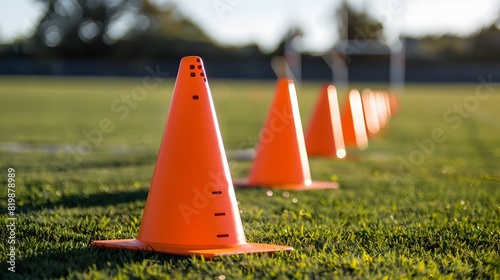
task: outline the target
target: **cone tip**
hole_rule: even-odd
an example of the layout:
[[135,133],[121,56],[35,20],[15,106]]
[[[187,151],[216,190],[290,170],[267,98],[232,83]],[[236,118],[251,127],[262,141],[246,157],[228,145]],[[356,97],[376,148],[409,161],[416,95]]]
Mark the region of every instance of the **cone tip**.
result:
[[336,88],[335,86],[330,84],[331,85],[325,85],[326,88],[328,92],[336,92]]
[[282,90],[286,88],[287,90],[288,88],[288,93],[294,93],[296,92],[295,85],[293,80],[288,78],[278,78],[277,83],[277,88],[281,89]]
[[353,90],[352,88],[349,92],[349,94],[358,94],[359,95],[360,94],[358,90],[353,88]]
[[364,88],[361,94],[364,95],[369,94],[373,91],[369,88],[365,88],[365,90]]
[[344,149],[339,149],[336,151],[336,155],[339,159],[343,159],[346,155],[346,150]]
[[293,80],[285,77],[281,77],[279,78],[278,78],[277,82],[280,83],[294,84]]
[[187,63],[202,62],[202,61],[201,57],[197,56],[186,56],[181,59],[181,63]]

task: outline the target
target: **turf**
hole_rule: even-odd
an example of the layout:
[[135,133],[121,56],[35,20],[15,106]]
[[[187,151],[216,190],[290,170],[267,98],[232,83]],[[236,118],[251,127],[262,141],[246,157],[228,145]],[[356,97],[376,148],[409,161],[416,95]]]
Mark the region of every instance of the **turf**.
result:
[[[7,168],[14,168],[16,176],[16,254],[15,273],[8,272],[7,255],[9,245],[6,238],[0,242],[2,267],[0,278],[24,279],[53,278],[177,279],[306,278],[384,278],[469,278],[498,279],[500,275],[500,91],[498,84],[489,84],[476,94],[476,89],[482,84],[408,85],[401,99],[401,110],[381,134],[370,140],[369,149],[362,151],[349,148],[346,160],[310,159],[313,179],[338,181],[341,189],[303,192],[270,191],[263,189],[235,189],[247,240],[293,246],[296,251],[271,255],[224,256],[210,260],[176,257],[152,253],[104,250],[88,246],[91,241],[101,239],[134,238],[137,234],[172,94],[173,80],[165,80],[155,89],[147,90],[143,101],[128,104],[120,99],[143,85],[141,79],[53,78],[0,78],[0,157],[1,207],[7,209]],[[254,146],[274,89],[274,82],[254,82],[211,80],[210,84],[225,147],[228,153]],[[319,83],[309,82],[297,88],[302,120],[305,128],[316,98]],[[229,164],[234,179],[247,176],[250,162],[230,159]],[[101,126],[108,129],[89,146],[84,131],[91,134]],[[0,232],[3,237],[9,235],[9,229],[2,225]],[[466,104],[460,115],[452,110]],[[4,224],[8,216],[6,210],[1,213]],[[375,84],[369,87],[380,88],[384,86]]]

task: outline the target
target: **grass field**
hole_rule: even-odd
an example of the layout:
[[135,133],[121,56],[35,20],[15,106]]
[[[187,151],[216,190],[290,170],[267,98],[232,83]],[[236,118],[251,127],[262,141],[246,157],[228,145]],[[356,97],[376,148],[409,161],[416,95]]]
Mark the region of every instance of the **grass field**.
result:
[[[7,209],[7,168],[14,168],[16,177],[16,249],[15,273],[8,272],[7,253],[10,247],[6,237],[1,242],[1,279],[76,278],[131,279],[187,279],[294,278],[298,279],[335,278],[393,279],[404,278],[463,278],[500,279],[500,86],[491,84],[475,90],[482,84],[408,85],[401,99],[401,111],[382,134],[371,140],[367,151],[349,150],[346,160],[310,159],[313,179],[338,181],[341,189],[303,192],[268,191],[264,189],[235,189],[247,241],[288,245],[296,248],[294,252],[269,255],[226,256],[210,260],[176,257],[152,253],[104,250],[88,246],[92,240],[134,238],[137,234],[167,114],[174,82],[170,79],[147,91],[142,101],[126,100],[142,83],[141,79],[51,78],[0,78],[0,157],[1,207]],[[274,88],[274,82],[244,82],[209,80],[227,154],[253,146],[269,106]],[[319,83],[307,83],[297,90],[304,128],[317,96]],[[229,159],[233,178],[244,178],[251,162]],[[101,128],[103,120],[107,129],[100,138],[91,133]],[[10,229],[2,225],[0,232],[2,237],[10,235]],[[2,210],[2,221],[7,224],[7,210]]]

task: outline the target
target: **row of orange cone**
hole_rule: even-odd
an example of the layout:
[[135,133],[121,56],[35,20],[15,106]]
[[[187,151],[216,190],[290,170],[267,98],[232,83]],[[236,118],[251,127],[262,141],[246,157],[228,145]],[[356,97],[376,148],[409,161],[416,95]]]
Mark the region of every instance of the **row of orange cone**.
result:
[[331,85],[324,85],[321,90],[314,114],[310,122],[308,131],[305,136],[307,151],[309,156],[322,156],[338,158],[344,158],[346,154],[345,146],[349,146],[356,147],[360,149],[366,149],[368,145],[368,138],[377,135],[387,124],[390,119],[392,114],[397,112],[398,108],[398,101],[395,94],[386,92],[374,92],[367,88],[360,94],[358,90],[352,88],[345,98],[342,109],[339,113],[336,89]]
[[[146,250],[186,256],[195,255],[210,258],[221,255],[255,253],[266,253],[294,250],[290,247],[279,245],[247,243],[240,217],[233,185],[202,60],[194,55],[182,59],[176,81],[170,109],[137,239],[93,241],[91,245],[117,249]],[[265,186],[285,189],[300,190],[323,188],[339,188],[336,182],[312,181],[310,173],[307,154],[343,158],[345,154],[345,145],[355,145],[362,148],[367,146],[367,135],[373,135],[384,125],[397,107],[397,103],[391,104],[389,94],[377,94],[365,90],[361,95],[355,89],[347,95],[341,115],[334,86],[324,87],[305,137],[302,130],[294,84],[291,80],[279,79],[271,109],[260,135],[257,151],[248,179],[234,182],[235,186]]]
[[303,135],[294,84],[291,80],[280,78],[278,82],[271,108],[260,135],[256,150],[256,155],[247,180],[235,180],[233,185],[249,187],[253,186],[295,190],[330,188],[337,188],[336,183],[316,181],[311,180],[308,160],[308,156],[318,156],[342,159],[346,156],[346,145],[364,149],[368,146],[368,138],[376,135],[388,122],[392,113],[396,111],[398,106],[396,96],[385,92],[376,92],[366,89],[360,94],[355,88],[346,95],[342,110],[339,106],[335,86],[327,85],[322,87],[318,101],[305,135]]

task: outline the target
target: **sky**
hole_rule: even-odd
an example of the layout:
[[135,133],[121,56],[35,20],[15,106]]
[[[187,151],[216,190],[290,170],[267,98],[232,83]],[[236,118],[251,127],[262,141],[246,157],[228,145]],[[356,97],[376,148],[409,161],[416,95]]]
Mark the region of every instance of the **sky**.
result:
[[[321,53],[327,51],[339,38],[335,25],[334,11],[340,4],[340,0],[175,0],[149,0],[161,9],[176,6],[180,13],[200,26],[203,31],[217,42],[223,45],[241,46],[246,44],[255,43],[264,51],[272,51],[279,43],[291,25],[299,26],[304,32],[300,47],[305,51]],[[388,43],[396,41],[400,34],[415,37],[450,34],[464,36],[473,34],[497,21],[500,10],[500,0],[348,0],[357,11],[365,11],[373,18],[384,24],[384,35]],[[44,12],[44,6],[37,0],[0,0],[0,43],[7,43],[17,38],[30,36]],[[500,29],[500,23],[496,24]]]

